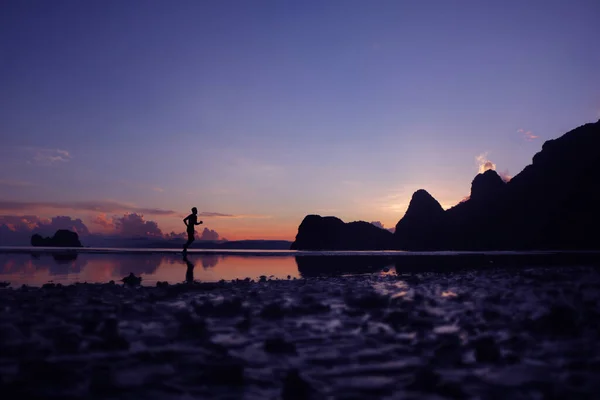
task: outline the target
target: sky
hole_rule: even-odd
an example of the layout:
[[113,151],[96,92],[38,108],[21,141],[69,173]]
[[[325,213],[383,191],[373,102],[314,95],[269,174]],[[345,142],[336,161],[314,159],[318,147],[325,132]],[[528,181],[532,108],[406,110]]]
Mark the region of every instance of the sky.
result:
[[545,142],[600,117],[600,2],[593,0],[465,0],[197,1],[115,0],[63,1],[3,0],[0,4],[0,216],[68,217],[80,219],[91,232],[111,233],[133,212],[141,224],[152,223],[163,233],[184,231],[182,219],[196,205],[207,228],[228,239],[292,239],[306,214],[335,215],[346,221],[379,221],[387,228],[394,227],[405,211],[413,192],[423,187],[448,209],[469,194],[471,181],[480,170],[493,167],[507,179],[521,171]]

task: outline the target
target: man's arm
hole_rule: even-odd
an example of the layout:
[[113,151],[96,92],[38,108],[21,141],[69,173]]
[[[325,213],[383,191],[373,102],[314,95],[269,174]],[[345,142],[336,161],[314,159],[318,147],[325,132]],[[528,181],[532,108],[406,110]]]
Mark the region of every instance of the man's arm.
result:
[[183,221],[187,228],[188,225],[188,222],[186,221],[188,221],[190,217],[188,215],[187,217],[183,219]]
[[198,223],[197,221],[195,225],[199,225],[203,223],[203,221],[199,221]]

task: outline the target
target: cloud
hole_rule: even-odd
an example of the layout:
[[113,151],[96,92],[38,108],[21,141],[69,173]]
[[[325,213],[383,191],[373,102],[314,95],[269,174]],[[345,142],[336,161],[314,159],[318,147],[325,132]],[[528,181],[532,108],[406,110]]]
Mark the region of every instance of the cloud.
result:
[[106,229],[114,229],[115,227],[114,223],[113,218],[109,217],[105,214],[99,214],[99,215],[95,217],[92,221],[92,223],[100,226]]
[[75,232],[82,236],[88,236],[90,232],[88,228],[81,219],[76,219],[66,216],[57,216],[50,219],[46,219],[31,215],[23,216],[0,216],[0,226],[4,226],[9,231],[19,233],[38,233],[44,236],[52,236],[58,229],[67,229]]
[[[225,241],[227,240],[225,238],[221,238],[217,231],[205,228],[201,233],[195,231],[195,238],[198,240],[203,240],[216,241],[220,240]],[[175,239],[187,239],[187,233],[183,232],[179,233],[172,232],[164,235],[164,238],[168,240]]]
[[122,236],[129,237],[158,237],[162,238],[163,234],[155,221],[144,220],[143,215],[132,213],[130,214],[126,214],[121,217],[117,217],[113,218],[114,226],[117,233]]
[[56,149],[33,147],[22,147],[23,150],[29,154],[30,160],[27,162],[38,165],[50,165],[58,163],[65,163],[70,161],[72,157],[69,151],[61,149]]
[[535,139],[539,138],[539,136],[534,134],[532,131],[527,131],[521,128],[522,129],[518,129],[517,132],[523,134],[524,139],[528,141],[531,141]]
[[385,228],[383,224],[379,221],[372,221],[371,224],[380,228],[380,229],[384,229],[389,231],[393,233],[395,232],[395,227],[389,228]]
[[271,215],[248,214],[230,214],[214,212],[203,212],[198,212],[198,216],[203,217],[227,218],[236,219],[256,219],[271,218]]
[[[146,237],[163,238],[167,240],[178,239],[187,239],[187,232],[178,233],[172,232],[164,234],[155,221],[144,219],[143,215],[132,213],[117,217],[118,216],[109,217],[104,214],[100,214],[93,219],[93,223],[100,226],[105,229],[113,231],[110,233],[125,237]],[[204,228],[202,232],[196,232],[195,237],[199,240],[207,240],[216,241],[220,239],[220,235],[214,230]]]
[[73,231],[77,233],[81,236],[85,236],[90,234],[89,228],[85,225],[81,219],[74,219],[68,216],[58,216],[51,219],[50,223],[43,225],[42,229],[43,227],[47,231],[49,235],[55,233],[59,229],[67,229]]
[[[76,232],[82,237],[99,237],[96,230],[94,235],[90,236],[91,232],[83,221],[66,216],[57,216],[49,219],[31,215],[16,216],[11,215],[0,216],[0,245],[25,245],[29,243],[30,238],[33,233],[38,233],[44,236],[52,236],[58,229],[66,229]],[[91,221],[92,224],[102,228],[100,232],[104,235],[113,235],[125,238],[143,237],[159,239],[187,239],[186,232],[164,234],[155,221],[145,220],[143,215],[135,213],[130,213],[119,216],[109,216],[103,213],[95,216]],[[200,232],[196,232],[197,240],[226,241],[225,237],[221,238],[217,231],[206,228]]]
[[0,211],[30,211],[36,209],[56,209],[82,211],[89,211],[105,213],[117,213],[128,212],[155,215],[176,215],[176,211],[153,208],[138,207],[134,205],[107,200],[93,201],[59,202],[38,202],[16,201],[4,201],[0,200]]
[[0,226],[6,226],[10,231],[17,232],[30,232],[38,226],[42,222],[46,223],[51,220],[43,220],[36,216],[32,215],[16,216],[12,216],[6,215],[4,216],[0,216]]
[[373,225],[378,227],[382,229],[385,229],[383,225],[380,221],[372,221],[371,224],[373,224]]
[[508,170],[503,170],[505,171],[498,172],[498,174],[502,179],[503,180],[508,183],[512,178],[511,174],[510,176]]
[[[66,216],[57,216],[50,219],[46,219],[35,216],[30,215],[26,216],[0,216],[0,226],[4,226],[13,232],[30,234],[33,233],[39,233],[44,236],[51,236],[59,229],[67,229],[75,232],[82,236],[86,236],[90,235],[90,231],[81,219],[76,219]],[[145,221],[142,215],[132,213],[117,217],[108,217],[104,214],[100,214],[93,219],[92,223],[111,230],[115,234],[126,237],[137,237],[141,236],[150,237],[163,237],[162,232],[155,221]]]
[[0,179],[0,186],[17,187],[28,187],[37,186],[34,184],[26,181],[12,180]]
[[497,172],[500,177],[506,182],[509,182],[513,176],[509,175],[508,169],[501,172],[496,171],[496,165],[496,164],[491,161],[487,158],[488,153],[486,152],[479,155],[475,158],[478,165],[478,173],[483,173],[488,170],[493,170]]
[[204,228],[204,229],[200,235],[198,240],[206,240],[215,241],[219,240],[219,235],[215,230],[211,230],[207,228]]
[[186,239],[187,237],[187,236],[186,232],[176,233],[172,231],[168,234],[166,234],[165,233],[164,238],[168,240],[177,239]]
[[476,157],[476,160],[478,164],[478,169],[479,173],[483,173],[488,170],[495,170],[496,168],[496,164],[487,159],[487,152],[481,154]]
[[198,215],[204,217],[221,217],[230,218],[235,217],[235,216],[231,214],[227,214],[215,212],[199,212]]

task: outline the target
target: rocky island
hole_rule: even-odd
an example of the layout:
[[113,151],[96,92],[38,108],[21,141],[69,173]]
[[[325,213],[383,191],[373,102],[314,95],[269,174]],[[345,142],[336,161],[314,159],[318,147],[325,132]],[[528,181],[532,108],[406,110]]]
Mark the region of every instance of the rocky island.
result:
[[51,237],[44,237],[39,234],[34,234],[31,238],[31,245],[35,247],[83,247],[80,241],[77,233],[69,230],[60,229]]

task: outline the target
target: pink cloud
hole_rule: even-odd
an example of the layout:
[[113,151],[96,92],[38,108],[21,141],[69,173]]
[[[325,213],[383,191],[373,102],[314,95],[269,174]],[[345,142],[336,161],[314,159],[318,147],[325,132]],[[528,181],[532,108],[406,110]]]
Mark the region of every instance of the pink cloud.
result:
[[26,215],[24,216],[0,216],[0,226],[6,226],[11,232],[28,233],[33,233],[33,232],[48,236],[53,235],[58,229],[67,229],[75,232],[83,236],[91,234],[88,228],[81,219],[74,219],[68,216],[57,216],[50,219],[46,219],[31,215]]
[[505,171],[498,172],[498,174],[504,182],[508,183],[512,178],[511,174],[510,176],[508,170],[503,170]]
[[69,151],[63,149],[34,147],[30,146],[26,146],[22,147],[18,146],[13,149],[24,153],[28,159],[26,163],[43,166],[47,166],[59,163],[65,163],[70,161],[72,157]]
[[539,138],[539,136],[534,134],[532,131],[527,130],[527,131],[521,128],[522,129],[518,129],[517,132],[523,134],[524,139],[528,141],[531,141],[535,139]]
[[60,202],[52,202],[4,201],[0,200],[0,210],[5,211],[22,211],[31,212],[31,210],[48,209],[57,209],[79,211],[91,211],[105,213],[117,213],[128,212],[155,215],[176,215],[176,211],[153,208],[146,208],[110,200],[88,201]]
[[[72,218],[68,216],[57,216],[50,219],[29,215],[18,216],[12,215],[0,216],[0,245],[22,245],[28,242],[31,235],[37,232],[43,236],[52,236],[58,229],[66,229],[76,232],[82,237],[92,235],[87,225],[80,219]],[[119,216],[110,216],[102,212],[88,221],[95,228],[94,233],[113,235],[125,238],[138,237],[146,237],[160,239],[187,239],[186,232],[163,234],[156,221],[145,219],[142,214],[130,213]],[[202,231],[196,231],[197,240],[208,240],[212,241],[223,240],[217,231],[205,227]]]
[[113,218],[116,232],[122,236],[131,237],[137,237],[141,236],[146,237],[163,237],[162,232],[155,221],[145,221],[143,215],[132,213],[130,214],[126,214],[121,217]]
[[99,226],[105,229],[107,229],[111,230],[115,228],[115,225],[112,217],[109,217],[105,214],[100,214],[94,218],[91,222],[94,224]]
[[219,240],[219,234],[214,230],[209,229],[205,227],[199,237],[199,240],[208,240],[215,241]]

